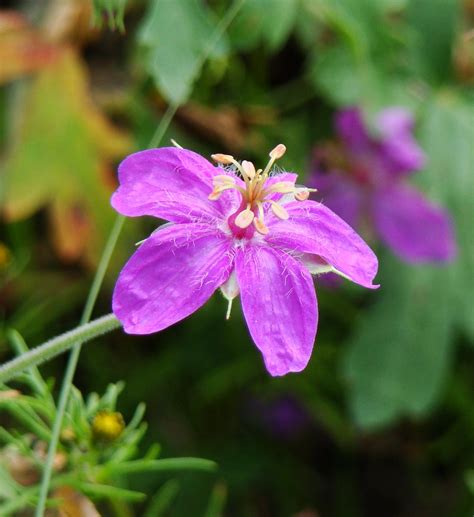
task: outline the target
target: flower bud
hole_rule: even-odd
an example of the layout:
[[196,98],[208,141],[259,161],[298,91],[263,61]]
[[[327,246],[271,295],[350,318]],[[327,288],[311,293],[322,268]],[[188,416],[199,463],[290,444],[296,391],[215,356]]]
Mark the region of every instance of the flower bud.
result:
[[106,441],[108,442],[116,440],[122,433],[125,427],[125,423],[121,414],[117,412],[113,412],[106,410],[97,412],[92,422],[92,431],[94,439],[101,441]]

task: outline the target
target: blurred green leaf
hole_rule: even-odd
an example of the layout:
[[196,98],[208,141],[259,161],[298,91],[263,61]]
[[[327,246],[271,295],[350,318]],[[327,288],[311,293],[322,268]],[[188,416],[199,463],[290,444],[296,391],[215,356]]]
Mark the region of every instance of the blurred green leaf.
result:
[[12,499],[15,497],[17,497],[21,490],[21,486],[13,480],[8,471],[0,464],[0,498]]
[[[139,42],[145,53],[145,64],[148,71],[153,78],[164,97],[171,103],[181,104],[185,102],[189,96],[194,82],[200,72],[201,64],[200,59],[205,51],[213,32],[215,20],[211,13],[200,0],[176,0],[172,2],[165,0],[157,0],[149,3],[149,11],[139,33]],[[226,39],[224,35],[211,51],[211,57],[221,57],[226,54],[228,47]]]
[[232,27],[230,28],[229,33],[233,47],[238,50],[248,52],[263,44],[267,47],[269,51],[274,52],[282,46],[289,36],[296,22],[298,11],[301,7],[301,0],[246,0]]
[[474,470],[471,470],[467,472],[465,476],[466,482],[471,492],[474,493]]
[[264,18],[263,37],[269,48],[272,51],[278,50],[286,41],[290,34],[296,21],[297,12],[300,7],[300,0],[273,0],[270,6],[268,2],[264,2],[267,14]]
[[142,501],[146,498],[146,494],[136,491],[129,490],[118,487],[108,485],[104,485],[88,483],[84,483],[72,483],[72,485],[76,487],[87,495],[94,497],[109,498],[114,500],[118,499],[132,502],[137,501]]
[[163,485],[153,497],[143,516],[146,517],[159,517],[167,512],[173,501],[176,497],[179,491],[180,485],[178,481],[174,479],[172,479],[163,484]]
[[436,199],[448,208],[453,217],[458,245],[458,256],[450,269],[450,275],[446,280],[453,290],[453,317],[474,343],[474,309],[472,301],[474,290],[474,243],[472,225],[474,218],[474,103],[468,102],[454,92],[445,90],[428,102],[425,108],[426,113],[420,129],[420,139],[429,158],[425,173],[420,175],[419,179],[432,198]]
[[204,514],[204,517],[218,517],[222,516],[226,504],[227,498],[227,488],[225,484],[221,482],[215,484],[211,493],[209,500],[208,505]]
[[403,415],[421,415],[431,408],[436,400],[450,364],[453,328],[458,324],[474,342],[474,309],[472,303],[474,288],[474,243],[472,236],[474,177],[472,166],[474,162],[474,108],[453,91],[443,91],[426,103],[424,118],[420,128],[420,139],[428,156],[428,164],[425,171],[416,177],[416,181],[423,186],[429,197],[449,209],[454,221],[458,244],[458,256],[453,264],[438,268],[428,266],[416,267],[398,264],[392,259],[383,261],[380,297],[360,325],[350,346],[345,366],[351,385],[351,405],[356,420],[361,426],[370,427],[385,424]]
[[94,16],[94,24],[100,27],[102,24],[102,19],[104,16],[107,20],[109,28],[113,30],[118,29],[121,33],[125,32],[124,19],[125,10],[128,0],[93,0]]
[[412,28],[416,31],[410,48],[413,53],[416,66],[430,81],[442,82],[449,78],[452,70],[452,51],[455,33],[461,14],[461,0],[416,0],[408,3],[407,18]]
[[171,458],[156,460],[137,460],[121,463],[111,463],[106,466],[107,471],[114,474],[118,474],[148,471],[161,471],[184,470],[193,470],[214,471],[217,467],[216,463],[212,461],[199,458]]
[[362,427],[369,428],[386,424],[403,415],[420,416],[428,410],[437,399],[450,362],[451,315],[452,301],[445,283],[449,277],[446,268],[425,266],[415,267],[400,263],[392,257],[382,258],[383,269],[380,281],[381,287],[373,306],[360,322],[350,343],[344,367],[349,383],[350,404],[356,423]]

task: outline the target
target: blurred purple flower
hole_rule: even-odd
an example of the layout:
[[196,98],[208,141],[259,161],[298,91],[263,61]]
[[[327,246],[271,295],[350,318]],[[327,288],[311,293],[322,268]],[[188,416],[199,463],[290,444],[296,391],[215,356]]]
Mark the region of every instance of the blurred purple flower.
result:
[[285,394],[275,399],[269,400],[265,400],[258,398],[251,400],[250,407],[250,412],[253,420],[258,419],[268,432],[277,438],[290,439],[295,438],[310,426],[311,422],[311,417],[305,409],[297,399],[290,395]]
[[407,176],[424,166],[425,156],[413,137],[413,119],[406,109],[394,107],[381,111],[376,120],[377,136],[371,135],[364,122],[360,111],[355,107],[339,112],[336,117],[336,130],[340,139],[340,144],[328,143],[316,149],[310,184],[318,189],[318,198],[355,228],[368,223],[386,244],[402,259],[411,263],[419,263],[428,261],[439,262],[452,260],[456,253],[456,245],[450,217],[446,211],[433,203],[408,184]]
[[283,155],[286,147],[279,145],[270,154],[270,161],[263,171],[247,161],[239,163],[229,155],[213,155],[216,161],[229,167],[215,166],[196,153],[185,149],[165,148],[142,151],[128,156],[119,167],[120,186],[112,197],[112,206],[126,216],[149,215],[170,221],[144,241],[122,270],[113,293],[113,311],[129,334],[147,334],[162,330],[198,310],[219,287],[230,303],[240,292],[244,314],[252,337],[262,354],[268,371],[274,376],[304,369],[311,355],[317,327],[317,302],[311,273],[334,271],[365,287],[372,288],[378,265],[375,255],[360,237],[341,219],[320,203],[308,200],[309,189],[295,186],[296,175],[291,173],[270,174],[274,161]]

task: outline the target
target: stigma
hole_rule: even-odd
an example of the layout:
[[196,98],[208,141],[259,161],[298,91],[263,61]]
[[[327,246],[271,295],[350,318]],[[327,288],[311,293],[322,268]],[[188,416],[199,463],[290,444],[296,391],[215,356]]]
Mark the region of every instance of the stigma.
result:
[[[237,183],[235,175],[216,175],[213,179],[213,190],[209,196],[209,200],[217,200],[224,191],[232,189],[238,191],[242,197],[242,201],[238,210],[229,219],[229,225],[236,235],[241,237],[250,234],[255,230],[262,235],[268,234],[269,230],[265,222],[266,207],[269,206],[274,215],[281,220],[289,219],[289,214],[281,202],[282,199],[288,200],[288,196],[300,201],[304,201],[308,199],[310,192],[316,190],[298,186],[290,181],[278,181],[268,182],[272,168],[276,160],[280,159],[286,153],[286,147],[282,144],[278,144],[269,154],[270,159],[264,169],[256,169],[252,162],[244,160],[240,163],[231,155],[221,154],[215,154],[211,157],[218,163],[224,165],[233,165],[240,174],[244,183]],[[274,199],[274,194],[282,194],[279,202]]]

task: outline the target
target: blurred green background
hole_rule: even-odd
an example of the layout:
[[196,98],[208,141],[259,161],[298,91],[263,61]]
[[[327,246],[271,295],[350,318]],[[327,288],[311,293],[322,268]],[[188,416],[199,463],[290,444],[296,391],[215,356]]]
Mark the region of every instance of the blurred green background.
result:
[[[225,321],[226,302],[217,294],[197,314],[158,334],[137,338],[118,331],[84,346],[74,382],[85,395],[122,379],[127,384],[118,407],[127,421],[140,400],[147,404],[148,442],[160,441],[164,456],[198,456],[215,460],[220,465],[217,474],[192,473],[175,476],[180,486],[164,515],[295,516],[303,517],[348,516],[470,516],[474,510],[474,306],[474,159],[474,3],[470,0],[250,0],[234,3],[223,0],[100,0],[2,1],[0,13],[0,205],[0,360],[11,357],[6,331],[15,327],[31,347],[76,325],[104,244],[116,216],[109,204],[117,163],[131,151],[146,148],[168,107],[177,109],[161,143],[168,146],[171,139],[206,156],[219,151],[263,163],[269,150],[281,141],[289,148],[280,166],[306,177],[315,144],[333,136],[332,115],[343,106],[359,105],[369,119],[381,109],[392,106],[409,107],[416,119],[416,135],[429,163],[413,180],[428,196],[451,210],[460,251],[455,263],[445,266],[403,264],[375,241],[371,243],[379,257],[381,290],[369,292],[348,283],[335,290],[316,285],[321,314],[316,348],[305,372],[271,379],[249,337],[237,303],[231,321]],[[94,315],[108,314],[114,280],[135,245],[157,227],[156,219],[128,220],[117,246]],[[152,495],[170,476],[149,474],[131,479],[129,484]],[[41,369],[59,385],[67,357],[62,355]],[[216,26],[233,9],[235,16],[212,49]],[[144,506],[136,505],[122,515],[144,515]]]

